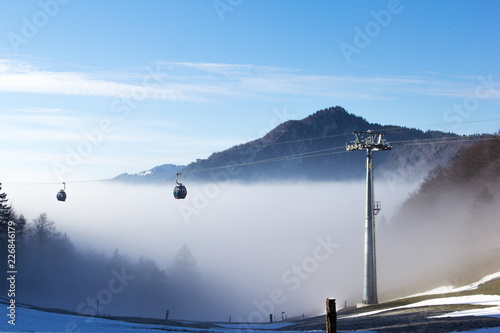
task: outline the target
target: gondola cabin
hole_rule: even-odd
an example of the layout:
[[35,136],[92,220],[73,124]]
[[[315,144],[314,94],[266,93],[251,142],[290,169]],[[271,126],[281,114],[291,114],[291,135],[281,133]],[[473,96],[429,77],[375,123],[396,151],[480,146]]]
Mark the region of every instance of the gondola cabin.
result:
[[67,196],[64,190],[60,190],[57,194],[56,198],[57,198],[58,201],[65,201]]
[[176,199],[183,199],[185,198],[187,194],[187,190],[185,186],[181,184],[179,185],[177,185],[174,189],[173,194]]
[[176,182],[177,186],[174,189],[173,194],[176,200],[177,199],[183,199],[185,198],[187,194],[187,190],[185,186],[181,183],[178,182],[178,177],[180,174],[181,173],[177,173],[176,176]]
[[67,196],[65,192],[65,184],[63,181],[64,189],[62,189],[57,193],[56,197],[58,201],[62,201],[64,202],[66,200]]

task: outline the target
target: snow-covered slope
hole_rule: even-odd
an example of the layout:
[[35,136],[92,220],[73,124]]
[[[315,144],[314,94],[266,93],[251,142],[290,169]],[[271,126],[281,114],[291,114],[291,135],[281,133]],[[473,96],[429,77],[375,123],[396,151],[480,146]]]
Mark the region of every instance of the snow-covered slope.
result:
[[[116,320],[42,311],[24,306],[16,306],[14,325],[8,323],[9,318],[4,316],[0,322],[0,332],[74,332],[97,333],[105,333],[118,332],[123,333],[162,332],[188,332],[197,333],[206,332],[223,333],[227,332],[256,331],[262,332],[280,329],[280,331],[293,324],[293,322],[283,322],[268,324],[241,324],[235,323],[231,324],[201,323],[199,328],[194,322],[188,322],[171,324],[167,322],[163,325],[157,325],[134,323]],[[2,309],[6,307],[5,300],[2,299],[1,305]]]
[[185,166],[181,165],[167,164],[156,166],[150,170],[146,170],[138,173],[131,174],[125,173],[113,178],[114,181],[118,181],[130,183],[154,183],[158,184],[175,178],[175,174]]
[[497,273],[490,274],[475,282],[465,286],[458,287],[451,285],[442,286],[428,291],[411,295],[406,298],[428,295],[441,294],[458,292],[465,291],[474,290],[478,288],[478,286],[488,282],[495,279],[500,278],[500,272],[495,272]]
[[98,318],[94,318],[41,311],[33,309],[21,307],[17,307],[15,325],[11,325],[3,317],[0,323],[0,332],[82,332],[91,333],[121,332],[125,333],[132,332],[158,332],[160,326],[156,325],[142,325],[117,321]]
[[[465,304],[476,305],[485,305],[489,307],[476,312],[479,315],[483,315],[494,316],[500,318],[500,295],[484,295],[479,295],[463,296],[451,297],[435,298],[418,302],[412,303],[406,305],[393,307],[347,316],[342,317],[343,319],[354,318],[365,316],[369,316],[385,312],[411,308],[415,308],[428,306],[451,305]],[[470,315],[475,315],[470,309],[465,311],[459,311],[438,316],[431,317],[429,318],[457,317],[462,313],[463,316]]]
[[[356,327],[356,332],[375,332],[374,328],[382,325],[396,325],[400,327],[421,327],[414,323],[415,311],[420,311],[417,316],[425,316],[422,326],[423,331],[433,332],[436,327],[432,324],[438,321],[438,327],[443,328],[445,321],[450,329],[438,332],[454,332],[456,327],[463,328],[465,324],[469,332],[484,333],[500,332],[500,292],[498,288],[500,279],[500,272],[486,276],[475,283],[460,287],[446,286],[424,293],[367,308],[357,310],[353,313],[344,315],[339,313],[339,327]],[[324,317],[320,316],[300,322],[283,322],[271,324],[259,324],[217,323],[169,322],[153,324],[142,324],[102,318],[89,317],[42,311],[28,307],[18,306],[16,310],[15,326],[10,324],[7,317],[0,321],[0,332],[100,332],[104,333],[113,332],[157,332],[161,331],[194,333],[209,332],[217,333],[266,332],[276,331],[285,332],[313,332],[324,327]],[[428,312],[424,309],[440,307],[438,315],[435,310]],[[6,309],[6,302],[4,298],[0,302],[2,308]],[[495,318],[485,322],[485,319],[475,320],[470,318],[487,318]],[[366,331],[360,331],[359,328],[366,328]],[[354,325],[348,322],[355,321]]]
[[[428,318],[440,318],[466,316],[492,316],[500,319],[500,290],[496,290],[496,294],[485,294],[481,293],[469,295],[457,295],[459,293],[476,290],[481,286],[500,278],[500,272],[496,272],[488,275],[477,281],[468,285],[458,287],[450,285],[440,287],[421,293],[415,294],[405,298],[394,300],[399,301],[410,300],[409,304],[391,307],[386,307],[372,311],[366,311],[351,315],[341,316],[342,319],[356,318],[375,315],[387,312],[405,309],[431,306],[454,305],[476,305],[487,306],[482,308],[459,311],[454,311],[437,316],[432,316]],[[419,300],[424,296],[428,296],[430,299]],[[454,293],[456,296],[442,296],[444,295]],[[410,301],[415,298],[415,302]],[[500,331],[500,327],[497,329]]]

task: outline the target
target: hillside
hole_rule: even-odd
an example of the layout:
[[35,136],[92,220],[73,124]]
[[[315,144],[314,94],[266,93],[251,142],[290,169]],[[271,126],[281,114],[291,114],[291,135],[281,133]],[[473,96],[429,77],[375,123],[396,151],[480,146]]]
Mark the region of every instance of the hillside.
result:
[[134,183],[160,183],[170,178],[174,175],[185,166],[181,165],[167,164],[157,166],[149,170],[147,170],[137,173],[132,174],[126,173],[121,174],[112,179],[114,180],[123,182]]
[[[236,164],[249,164],[244,166],[226,170],[232,179],[246,181],[285,180],[327,180],[334,181],[354,179],[362,179],[365,175],[365,152],[345,152],[346,142],[354,140],[353,131],[363,131],[370,130],[386,132],[386,137],[389,142],[395,142],[391,151],[379,154],[375,157],[377,165],[376,173],[385,177],[390,174],[404,177],[406,181],[418,179],[431,168],[445,163],[464,143],[448,143],[435,146],[422,144],[415,144],[410,147],[397,143],[409,140],[426,140],[440,138],[458,138],[454,134],[432,131],[425,132],[415,129],[370,123],[363,118],[350,113],[338,106],[318,111],[302,120],[291,120],[281,124],[261,138],[211,155],[208,159],[195,161],[180,171],[187,173],[186,178],[212,180],[217,177],[217,172],[197,172],[198,170],[209,169]],[[262,161],[268,161],[276,158],[276,162],[258,163]]]
[[418,188],[406,198],[387,224],[380,227],[379,235],[381,274],[390,267],[398,267],[399,280],[404,281],[390,297],[397,297],[437,287],[437,283],[448,284],[466,284],[480,275],[487,275],[500,268],[499,254],[500,234],[500,141],[497,135],[476,142],[460,150],[446,165],[437,167],[430,171]]
[[[460,137],[454,134],[437,131],[423,131],[416,129],[371,123],[360,117],[350,113],[338,106],[318,111],[301,120],[290,120],[279,125],[261,138],[213,154],[206,159],[199,159],[180,170],[184,180],[218,181],[228,179],[240,181],[301,180],[335,181],[357,179],[363,179],[365,175],[365,156],[363,152],[346,152],[346,143],[354,140],[353,131],[361,131],[372,130],[385,132],[387,140],[392,144],[393,150],[375,155],[377,166],[375,175],[393,183],[408,182],[419,180],[431,169],[439,165],[447,163],[448,159],[467,143],[457,141]],[[174,178],[175,171],[164,169],[160,170],[156,167],[149,171],[155,171],[156,175],[144,176],[147,172],[131,175],[121,175],[115,179],[124,181],[141,182],[157,181]],[[429,140],[440,142],[429,145]]]
[[493,214],[498,217],[500,213],[498,209],[500,201],[500,191],[499,187],[500,181],[500,136],[494,136],[488,139],[481,140],[467,147],[462,148],[445,166],[441,165],[431,170],[418,189],[408,197],[402,205],[399,216],[419,216],[421,224],[431,220],[432,216],[436,217],[460,211],[463,222],[473,224],[495,222],[488,218]]
[[365,308],[342,311],[339,317],[339,329],[346,330],[361,327],[365,329],[383,332],[455,332],[481,328],[490,328],[492,332],[497,332],[500,328],[500,272],[485,277],[473,284],[450,289],[446,292],[437,291],[390,301]]
[[[485,329],[481,332],[498,332],[500,325],[500,272],[485,277],[473,284],[449,290],[445,293],[436,293],[430,292],[424,295],[418,295],[357,309],[340,309],[337,314],[338,332],[434,332],[438,333],[466,331],[473,329]],[[310,332],[325,331],[325,315],[295,320],[289,320],[272,323],[242,323],[196,322],[152,319],[131,317],[100,317],[84,316],[64,311],[48,310],[19,304],[16,309],[16,331],[56,331],[115,332],[156,332],[160,331],[183,332],[197,332],[201,330],[225,333],[248,331],[269,331]],[[0,326],[1,330],[13,328],[4,321]],[[0,297],[0,304],[6,306],[6,300]]]

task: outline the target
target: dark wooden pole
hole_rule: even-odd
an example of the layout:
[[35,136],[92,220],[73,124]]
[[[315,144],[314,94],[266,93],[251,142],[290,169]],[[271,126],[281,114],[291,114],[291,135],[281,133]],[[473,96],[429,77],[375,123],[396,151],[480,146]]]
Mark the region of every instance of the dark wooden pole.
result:
[[337,324],[336,307],[336,303],[335,299],[326,299],[326,333],[336,333],[337,331]]

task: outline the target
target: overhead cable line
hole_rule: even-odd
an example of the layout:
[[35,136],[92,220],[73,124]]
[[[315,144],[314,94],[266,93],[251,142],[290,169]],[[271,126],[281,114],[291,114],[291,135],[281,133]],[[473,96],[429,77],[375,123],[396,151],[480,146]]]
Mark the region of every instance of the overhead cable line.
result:
[[[187,170],[182,174],[191,174],[243,166],[276,162],[302,158],[308,158],[346,153],[344,146],[323,149],[301,153],[259,160],[221,166]],[[483,134],[474,136],[447,136],[436,138],[431,138],[415,140],[408,140],[392,141],[391,143],[395,146],[419,145],[430,144],[437,144],[470,141],[476,141],[494,139],[500,139],[500,137],[493,137],[494,134]],[[235,146],[229,149],[238,150],[257,148],[314,140],[324,139],[343,136],[352,135],[352,133],[338,134],[308,138],[279,142],[264,144],[247,145],[243,144],[242,147]],[[59,184],[62,182],[43,182],[39,183],[4,183],[4,185],[14,186],[35,185],[50,185]],[[84,183],[110,181],[110,179],[93,179],[87,180],[66,181],[67,184],[74,183]],[[383,129],[385,132],[390,131],[394,131],[400,129],[407,129],[407,127],[397,126]],[[500,118],[492,119],[466,122],[466,123],[492,121],[498,121]],[[421,127],[440,126],[449,124],[435,124],[431,125],[419,126]]]
[[[277,162],[302,158],[302,159],[316,157],[334,155],[346,153],[345,147],[332,147],[334,148],[329,148],[306,152],[270,158],[256,161],[252,161],[218,166],[203,168],[182,171],[182,174],[186,175],[231,168],[244,166]],[[476,138],[466,137],[446,137],[423,139],[428,141],[424,142],[420,140],[405,140],[395,141],[394,144],[400,147],[402,146],[415,145],[442,144],[460,142],[470,142],[486,140],[500,140],[500,137],[487,136],[482,135]],[[15,186],[40,185],[48,185],[61,184],[61,182],[43,182],[39,183],[4,183],[4,185]],[[100,182],[110,181],[110,179],[94,179],[92,180],[87,180],[65,181],[66,184]],[[172,174],[173,177],[176,174]]]
[[[191,174],[205,172],[222,169],[258,164],[269,163],[302,158],[307,158],[331,155],[342,154],[347,152],[344,147],[333,147],[335,148],[330,148],[295,154],[260,160],[257,161],[245,162],[220,166],[195,169],[183,171],[183,174]],[[500,139],[500,137],[483,137],[482,134],[480,138],[460,137],[445,137],[425,139],[430,141],[425,142],[413,140],[406,140],[394,141],[398,146],[415,145],[442,144],[447,143],[488,140],[493,139]],[[334,150],[340,150],[338,151],[332,151]]]

